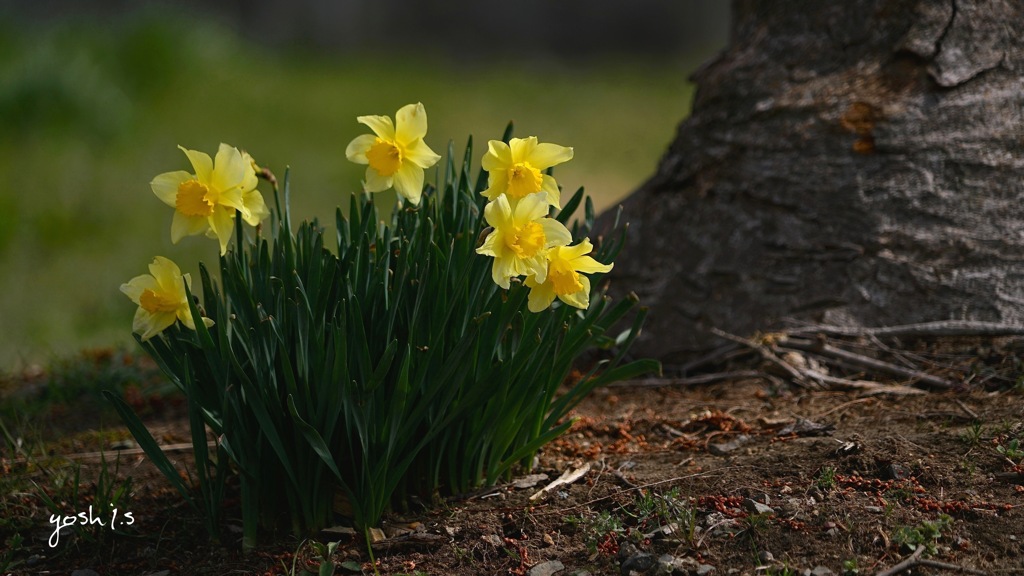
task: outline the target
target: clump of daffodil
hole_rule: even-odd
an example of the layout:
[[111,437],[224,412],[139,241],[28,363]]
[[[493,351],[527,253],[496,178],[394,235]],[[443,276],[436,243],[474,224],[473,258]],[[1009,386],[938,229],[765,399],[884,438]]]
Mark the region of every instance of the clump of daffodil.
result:
[[[140,335],[141,339],[145,341],[158,334],[179,320],[190,329],[196,329],[190,310],[185,287],[186,282],[191,289],[191,279],[189,274],[182,275],[178,266],[172,261],[158,255],[149,266],[150,274],[139,275],[120,286],[120,290],[139,306],[133,319],[133,332]],[[204,317],[204,323],[208,328],[214,324],[212,320]]]
[[194,173],[179,171],[160,174],[151,181],[152,192],[162,201],[175,209],[171,227],[172,242],[177,243],[182,237],[204,233],[219,240],[222,256],[226,251],[233,230],[236,210],[245,222],[254,226],[270,214],[261,195],[256,189],[258,181],[251,156],[231,146],[221,143],[214,159],[202,152],[179,147],[185,153],[193,167]]
[[539,312],[550,306],[556,296],[565,303],[584,310],[589,307],[590,279],[580,273],[606,273],[612,269],[613,264],[602,264],[589,256],[594,248],[588,239],[584,239],[581,243],[574,246],[560,246],[552,248],[548,253],[548,269],[546,278],[539,282],[536,276],[528,276],[524,283],[530,290],[528,305],[530,311]]
[[572,241],[571,234],[563,224],[547,216],[548,204],[543,193],[527,195],[512,206],[506,196],[500,196],[485,206],[484,215],[488,224],[493,228],[476,252],[480,254],[494,257],[492,268],[492,277],[495,283],[505,289],[509,288],[511,278],[523,275],[534,276],[537,282],[544,282],[548,274],[548,251],[554,247],[567,245]]
[[394,187],[397,192],[416,206],[420,203],[424,179],[424,170],[436,164],[441,158],[423,140],[427,130],[427,116],[423,105],[418,103],[404,106],[396,112],[394,124],[389,116],[358,116],[357,121],[369,127],[375,133],[358,136],[350,142],[346,149],[346,157],[352,162],[368,165],[363,185],[366,192],[379,192]]
[[481,193],[492,201],[502,195],[506,196],[514,203],[528,196],[543,191],[548,204],[560,209],[560,191],[553,176],[541,173],[546,169],[565,162],[573,158],[573,148],[549,143],[539,143],[536,137],[532,136],[524,139],[512,138],[508,144],[498,140],[489,140],[488,149],[482,159],[482,168],[488,172],[488,188]]

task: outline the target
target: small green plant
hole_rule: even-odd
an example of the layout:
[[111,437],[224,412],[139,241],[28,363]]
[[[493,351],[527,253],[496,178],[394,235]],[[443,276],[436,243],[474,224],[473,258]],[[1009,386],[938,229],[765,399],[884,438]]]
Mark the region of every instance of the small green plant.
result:
[[[47,471],[49,492],[34,481],[37,495],[53,519],[57,518],[60,525],[77,527],[76,533],[87,542],[105,541],[113,534],[121,534],[136,521],[130,509],[132,493],[132,477],[120,475],[120,454],[116,458],[112,469],[101,452],[100,470],[95,482],[83,484],[80,463],[74,462],[69,465]],[[59,539],[59,525],[51,539],[51,546],[55,547]]]
[[835,466],[827,465],[822,467],[816,479],[815,484],[821,491],[826,493],[831,491],[836,488],[837,484],[836,476],[837,470]]
[[858,562],[856,558],[851,558],[843,561],[842,565],[843,571],[843,576],[858,576],[860,572]]
[[589,551],[592,555],[603,548],[603,544],[610,542],[616,542],[620,535],[626,532],[622,519],[618,516],[607,511],[602,511],[595,517],[586,522],[585,527],[585,540]]
[[910,488],[903,486],[888,489],[884,494],[884,499],[887,503],[892,502],[906,503],[912,501],[915,497],[914,493]]
[[0,572],[6,572],[17,567],[24,561],[16,559],[16,555],[22,551],[23,539],[20,533],[14,533],[4,541],[4,550],[0,555]]
[[[292,558],[292,563],[290,567],[282,561],[283,568],[288,576],[333,576],[336,570],[333,556],[340,542],[323,543],[313,540],[308,540],[301,543]],[[311,572],[305,568],[316,565],[316,572]],[[307,548],[312,554],[314,558],[308,558]],[[301,561],[304,568],[298,569],[297,565]]]
[[996,446],[996,450],[1005,457],[1015,462],[1019,462],[1024,456],[1024,447],[1017,438],[1013,438],[1003,443],[1001,443]]
[[980,421],[976,421],[967,427],[960,437],[961,441],[969,446],[974,447],[980,445],[983,434],[983,425]]
[[924,552],[931,556],[937,552],[936,545],[943,532],[952,526],[953,520],[949,515],[940,514],[935,521],[923,521],[919,524],[911,527],[905,526],[898,527],[892,536],[892,541],[907,552],[914,552],[920,547],[924,547]]
[[696,509],[680,496],[680,490],[677,486],[665,493],[660,494],[652,490],[641,490],[637,497],[630,515],[635,519],[635,524],[637,529],[648,533],[655,529],[662,528],[670,528],[673,534],[679,534],[687,543],[694,544],[696,537],[697,524],[696,515]]
[[660,529],[691,545],[696,542],[697,520],[696,509],[680,496],[680,488],[674,488],[663,494],[650,490],[640,490],[632,502],[627,503],[612,511],[604,510],[594,515],[584,517],[578,516],[566,517],[562,519],[581,534],[591,554],[598,552],[610,553],[616,551],[618,541],[624,537],[638,546],[644,544],[645,536]]
[[798,572],[796,569],[789,567],[787,563],[782,566],[768,567],[765,572],[766,576],[797,576]]
[[755,538],[766,533],[770,526],[772,514],[767,512],[765,513],[751,514],[741,519],[740,523],[741,529],[740,533],[745,534],[751,538]]

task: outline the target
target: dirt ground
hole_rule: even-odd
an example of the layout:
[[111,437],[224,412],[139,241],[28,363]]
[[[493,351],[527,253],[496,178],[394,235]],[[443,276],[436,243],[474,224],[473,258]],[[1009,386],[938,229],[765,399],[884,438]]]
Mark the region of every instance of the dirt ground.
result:
[[[1024,574],[1024,396],[1017,385],[984,385],[985,370],[1000,372],[1003,381],[1015,378],[1016,362],[1008,368],[1009,353],[978,364],[983,351],[973,346],[954,375],[960,385],[951,390],[914,394],[906,387],[839,391],[798,386],[769,375],[726,379],[699,385],[671,378],[600,390],[579,405],[573,429],[541,452],[533,477],[444,502],[438,507],[387,519],[373,548],[379,574],[468,575],[767,574]],[[137,522],[122,536],[85,538],[71,530],[54,550],[45,544],[52,531],[40,509],[39,528],[23,545],[16,574],[66,574],[88,568],[99,574],[283,574],[294,565],[317,571],[314,547],[285,535],[247,557],[237,550],[240,536],[231,524],[222,547],[207,543],[198,520],[139,456],[122,457],[121,473],[134,475],[132,507]],[[321,538],[340,542],[331,557],[338,574],[374,573],[364,542],[343,526]],[[182,421],[153,422],[163,443],[188,442]],[[547,487],[565,472],[575,477],[565,484]],[[917,564],[899,571],[901,561]]]

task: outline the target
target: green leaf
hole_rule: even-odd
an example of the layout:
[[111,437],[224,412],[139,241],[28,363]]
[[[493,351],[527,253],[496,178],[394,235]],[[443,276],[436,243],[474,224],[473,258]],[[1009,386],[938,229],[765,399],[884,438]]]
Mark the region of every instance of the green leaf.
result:
[[108,390],[101,392],[118,413],[125,425],[132,434],[136,441],[153,464],[167,479],[193,509],[199,510],[194,501],[191,494],[182,481],[180,476],[166,455],[146,428],[128,405],[118,396]]

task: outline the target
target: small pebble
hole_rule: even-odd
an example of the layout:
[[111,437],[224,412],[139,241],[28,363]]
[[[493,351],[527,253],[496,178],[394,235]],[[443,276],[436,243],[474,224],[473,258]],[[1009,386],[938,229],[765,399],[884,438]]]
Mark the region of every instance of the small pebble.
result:
[[637,553],[623,561],[620,568],[622,576],[629,576],[633,571],[641,574],[645,573],[655,566],[657,560],[652,554],[644,553]]
[[741,435],[731,441],[717,444],[712,444],[708,446],[708,451],[712,454],[718,456],[723,456],[734,451],[751,440],[750,436],[746,435]]
[[756,514],[763,514],[770,515],[776,513],[772,508],[753,499],[745,499],[743,502],[745,508],[750,512]]
[[549,561],[543,562],[532,567],[527,574],[530,576],[550,576],[565,569],[564,565],[558,560]]

